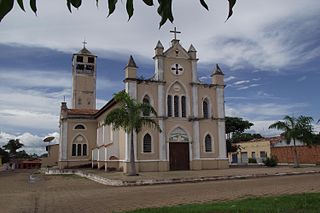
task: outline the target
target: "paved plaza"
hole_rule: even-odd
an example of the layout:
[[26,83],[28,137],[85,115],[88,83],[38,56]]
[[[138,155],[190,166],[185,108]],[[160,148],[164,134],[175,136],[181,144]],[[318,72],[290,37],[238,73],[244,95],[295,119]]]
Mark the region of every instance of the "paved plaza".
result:
[[[140,208],[151,207],[156,207],[181,204],[209,202],[254,196],[258,196],[287,194],[307,192],[320,192],[320,174],[295,175],[249,179],[214,181],[194,183],[172,184],[145,186],[123,187],[115,187],[107,186],[73,175],[48,176],[41,174],[36,174],[30,179],[30,171],[24,170],[11,172],[0,172],[0,212],[39,212],[43,213],[48,212],[103,212],[122,211]],[[222,172],[219,169],[215,172]]]

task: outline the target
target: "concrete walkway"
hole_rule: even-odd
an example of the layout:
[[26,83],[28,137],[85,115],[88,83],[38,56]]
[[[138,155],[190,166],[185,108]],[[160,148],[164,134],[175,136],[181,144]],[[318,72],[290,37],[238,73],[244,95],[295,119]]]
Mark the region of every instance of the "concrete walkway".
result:
[[252,168],[248,167],[242,168],[233,168],[217,170],[186,171],[155,172],[142,172],[137,176],[128,176],[120,172],[106,172],[99,170],[90,169],[76,170],[64,170],[50,169],[45,171],[45,173],[50,175],[55,174],[73,174],[81,176],[105,185],[114,186],[138,186],[143,185],[166,184],[196,182],[225,180],[246,179],[267,177],[295,175],[312,174],[320,174],[320,166],[295,168],[286,166],[279,166],[274,168],[264,167]]
[[[107,213],[132,210],[136,209],[196,203],[210,202],[251,197],[269,196],[313,192],[320,193],[320,174],[277,176],[265,178],[238,179],[232,180],[210,181],[194,183],[153,185],[134,187],[114,187],[103,185],[75,175],[46,175],[37,173],[33,173],[29,170],[10,171],[0,172],[0,212],[11,213],[33,212],[46,213],[67,213],[72,212],[91,213],[102,212]],[[31,173],[36,180],[33,182],[29,181]]]

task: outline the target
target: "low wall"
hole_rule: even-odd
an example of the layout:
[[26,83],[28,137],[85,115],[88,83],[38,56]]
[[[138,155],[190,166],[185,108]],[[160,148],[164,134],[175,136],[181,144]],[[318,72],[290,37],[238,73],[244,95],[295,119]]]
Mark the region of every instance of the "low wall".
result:
[[[297,150],[299,162],[302,164],[316,164],[320,165],[320,145],[316,145],[314,146],[309,146],[311,147],[305,146],[297,146]],[[272,147],[271,150],[271,154],[277,157],[279,163],[293,163],[293,159],[294,159],[293,155],[294,151],[294,147],[289,146],[291,147]]]

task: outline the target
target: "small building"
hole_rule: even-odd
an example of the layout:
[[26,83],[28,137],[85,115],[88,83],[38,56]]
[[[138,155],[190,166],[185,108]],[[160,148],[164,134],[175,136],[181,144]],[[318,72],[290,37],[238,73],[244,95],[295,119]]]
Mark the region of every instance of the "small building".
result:
[[238,148],[237,152],[233,152],[228,154],[229,160],[230,163],[235,164],[247,164],[249,163],[249,159],[255,159],[257,163],[261,163],[271,154],[270,147],[270,140],[266,138],[261,138],[263,139],[255,139],[250,141],[235,143],[233,144],[238,147]]
[[59,149],[59,144],[51,144],[46,146],[46,150],[49,156],[41,158],[41,167],[51,167],[56,166],[58,165]]
[[15,169],[39,169],[41,166],[41,160],[39,159],[28,159],[24,160],[16,160],[15,163]]

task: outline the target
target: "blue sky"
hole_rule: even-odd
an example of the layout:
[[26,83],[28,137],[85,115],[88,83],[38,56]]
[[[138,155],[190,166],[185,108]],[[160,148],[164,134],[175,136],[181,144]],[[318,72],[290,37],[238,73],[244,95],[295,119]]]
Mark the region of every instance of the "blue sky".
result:
[[[319,105],[320,71],[320,29],[318,12],[320,8],[320,2],[312,0],[254,1],[255,0],[240,1],[236,4],[233,16],[228,22],[224,22],[227,12],[227,3],[220,1],[207,1],[211,9],[208,13],[202,9],[198,1],[175,0],[174,5],[175,24],[168,23],[158,30],[159,18],[156,14],[156,7],[148,8],[137,0],[135,13],[131,21],[127,22],[124,6],[120,2],[115,14],[106,19],[107,9],[102,1],[98,10],[93,3],[87,2],[79,9],[70,14],[63,2],[45,0],[38,3],[38,16],[34,16],[29,9],[25,14],[16,7],[0,24],[0,146],[10,138],[20,138],[29,152],[43,153],[42,138],[48,135],[58,136],[58,120],[60,103],[65,97],[69,103],[71,96],[71,55],[81,49],[83,39],[87,38],[87,48],[98,56],[97,104],[99,108],[110,99],[113,93],[123,88],[123,69],[128,59],[129,55],[133,55],[139,68],[139,74],[148,77],[154,73],[153,50],[159,39],[167,49],[172,36],[169,32],[175,25],[183,33],[178,35],[185,49],[192,43],[198,51],[199,63],[198,68],[199,78],[204,81],[210,81],[209,76],[216,63],[224,70],[227,86],[225,92],[226,114],[230,116],[238,116],[249,120],[255,124],[250,131],[269,136],[280,133],[273,130],[267,130],[270,124],[286,115],[310,115],[316,120],[320,119]],[[320,131],[319,125],[315,125],[315,130]]]

